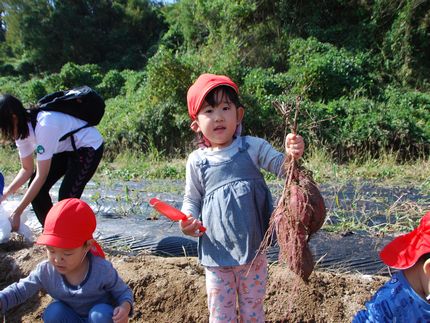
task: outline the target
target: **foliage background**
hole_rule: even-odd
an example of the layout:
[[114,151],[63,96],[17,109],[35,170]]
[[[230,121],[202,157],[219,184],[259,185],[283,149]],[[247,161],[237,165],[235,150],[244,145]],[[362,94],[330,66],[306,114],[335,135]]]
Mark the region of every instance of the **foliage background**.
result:
[[109,155],[113,157],[127,149],[137,153],[158,152],[167,156],[184,154],[191,149],[193,136],[190,130],[186,106],[186,93],[189,86],[203,71],[229,75],[239,86],[246,111],[245,133],[264,137],[280,147],[285,130],[285,122],[272,106],[274,100],[294,104],[297,95],[302,98],[299,130],[310,144],[324,149],[332,157],[341,161],[361,155],[377,156],[383,152],[394,151],[401,160],[427,156],[430,148],[430,1],[416,0],[328,0],[324,1],[258,0],[182,0],[172,3],[143,0],[58,1],[52,0],[0,0],[0,92],[14,94],[28,105],[47,93],[84,84],[92,86],[103,95],[107,103],[106,115],[99,127],[105,137]]

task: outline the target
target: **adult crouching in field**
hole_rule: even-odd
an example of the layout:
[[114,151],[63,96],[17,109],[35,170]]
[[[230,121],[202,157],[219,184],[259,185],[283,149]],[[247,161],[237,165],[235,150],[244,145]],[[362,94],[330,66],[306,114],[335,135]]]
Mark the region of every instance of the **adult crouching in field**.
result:
[[[80,198],[87,183],[93,176],[101,160],[103,153],[103,138],[95,127],[85,127],[64,140],[60,141],[62,136],[85,125],[85,121],[61,112],[45,111],[39,111],[34,118],[36,122],[34,128],[31,120],[31,114],[23,105],[20,100],[10,94],[0,95],[0,128],[3,139],[15,141],[18,150],[21,163],[21,168],[13,180],[5,189],[0,201],[4,200],[14,193],[30,179],[29,185],[16,209],[10,216],[13,231],[18,230],[20,223],[20,217],[25,208],[31,203],[38,220],[43,226],[48,212],[53,204],[49,192],[52,187],[60,178],[64,176],[58,194],[58,200],[69,198]],[[36,169],[34,169],[34,160],[36,160]]]

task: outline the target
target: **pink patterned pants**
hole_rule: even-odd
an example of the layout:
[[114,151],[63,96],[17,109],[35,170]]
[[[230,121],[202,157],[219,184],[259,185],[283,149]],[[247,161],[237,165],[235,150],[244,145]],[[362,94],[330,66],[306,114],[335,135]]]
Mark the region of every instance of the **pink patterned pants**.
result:
[[252,263],[240,266],[224,267],[205,267],[206,279],[206,287],[208,298],[208,306],[210,315],[209,320],[210,323],[238,322],[239,315],[239,322],[264,322],[265,318],[263,305],[266,291],[267,273],[267,262],[266,255],[263,254],[256,257]]

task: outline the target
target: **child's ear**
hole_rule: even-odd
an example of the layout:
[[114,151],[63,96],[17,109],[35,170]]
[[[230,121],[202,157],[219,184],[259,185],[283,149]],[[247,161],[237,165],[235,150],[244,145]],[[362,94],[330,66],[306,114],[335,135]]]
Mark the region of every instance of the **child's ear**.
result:
[[89,250],[86,251],[89,251],[91,249],[93,241],[95,240],[93,239],[89,239],[91,240],[87,240],[85,243],[84,247]]
[[239,125],[241,123],[244,116],[244,113],[245,111],[243,107],[239,107],[238,109],[237,107],[237,124]]
[[195,120],[191,123],[190,128],[195,132],[199,132],[200,130],[197,120]]
[[423,264],[423,270],[426,275],[426,276],[430,277],[430,258],[426,260],[425,261]]

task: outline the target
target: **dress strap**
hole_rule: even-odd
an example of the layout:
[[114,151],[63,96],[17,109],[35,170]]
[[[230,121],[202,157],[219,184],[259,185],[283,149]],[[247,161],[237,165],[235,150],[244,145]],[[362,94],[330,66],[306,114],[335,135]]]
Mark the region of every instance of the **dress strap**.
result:
[[209,165],[207,158],[198,150],[197,151],[198,160],[196,161],[196,165],[198,169],[198,174],[200,183],[201,183],[205,191],[206,189],[206,183],[204,179],[205,178],[203,174],[205,172]]
[[198,150],[197,149],[197,154],[199,158],[196,162],[196,165],[200,168],[209,163],[208,162],[208,161],[206,157],[202,155],[202,153]]
[[246,142],[246,138],[245,137],[241,137],[241,140],[239,146],[239,152],[243,152],[248,150],[247,149],[249,148],[249,143]]

